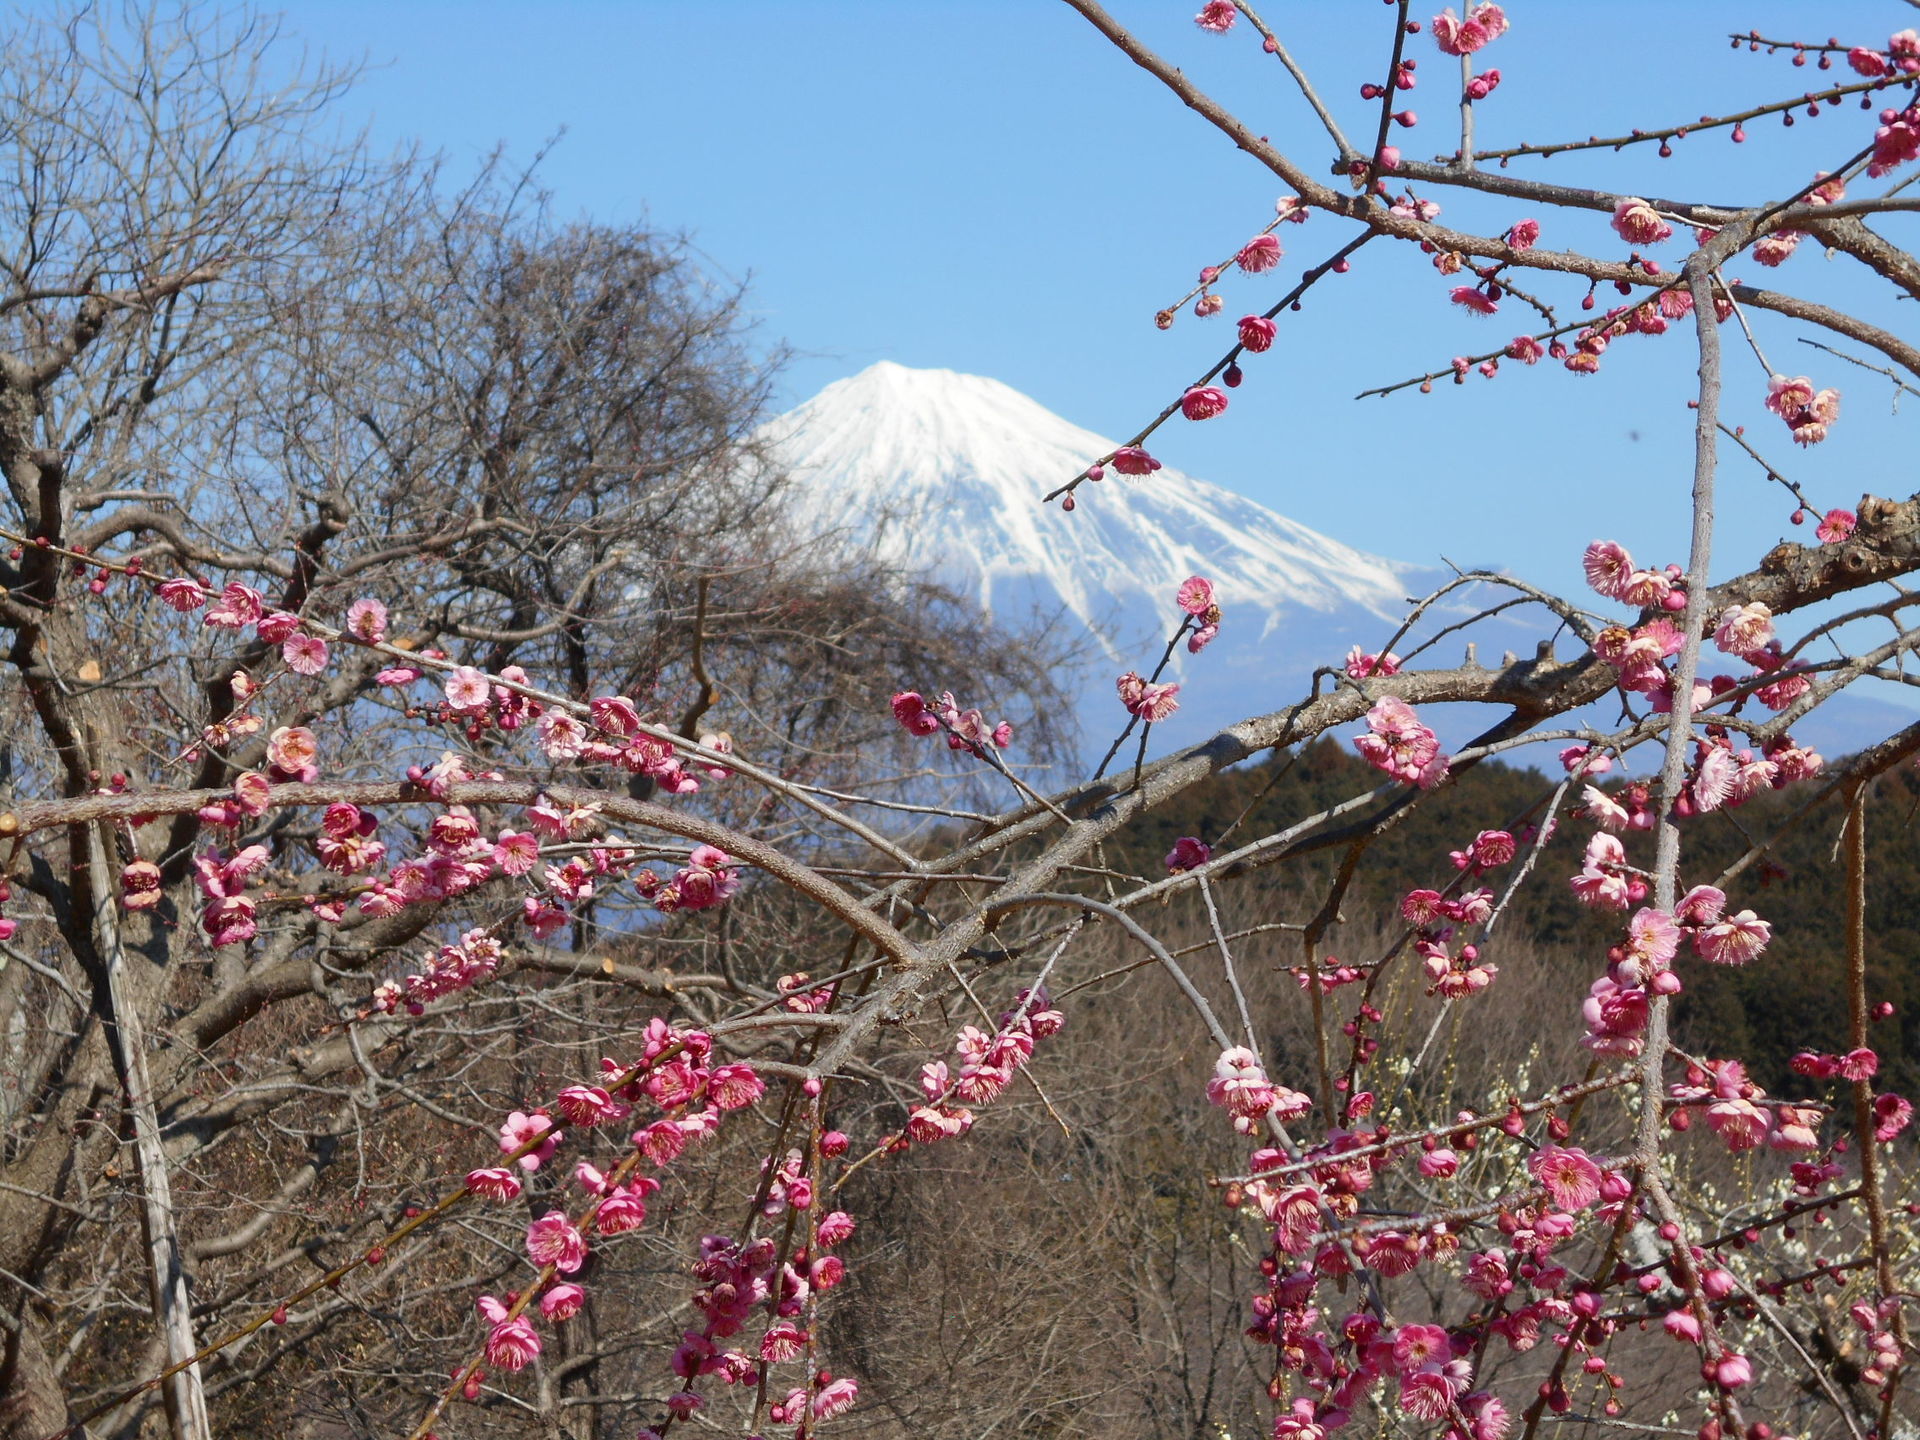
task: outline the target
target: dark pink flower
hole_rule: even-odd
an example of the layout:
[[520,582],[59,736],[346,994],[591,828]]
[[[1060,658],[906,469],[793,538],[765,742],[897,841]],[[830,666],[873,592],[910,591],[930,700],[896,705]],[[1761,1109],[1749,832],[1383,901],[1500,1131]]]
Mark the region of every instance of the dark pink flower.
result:
[[1169,873],[1180,873],[1191,870],[1207,863],[1211,857],[1211,847],[1194,837],[1183,836],[1178,839],[1165,858],[1165,864]]
[[470,1171],[466,1178],[466,1188],[473,1193],[497,1201],[510,1201],[520,1196],[522,1186],[509,1168],[483,1168]]
[[563,1282],[553,1285],[540,1297],[540,1308],[543,1316],[550,1322],[563,1322],[579,1312],[584,1303],[585,1292],[577,1285]]
[[1277,334],[1277,326],[1273,320],[1259,315],[1246,315],[1238,323],[1239,342],[1243,348],[1251,352],[1260,353],[1270,349]]
[[891,706],[895,718],[911,735],[922,736],[931,734],[939,728],[937,719],[918,692],[907,691],[897,693],[892,697]]
[[1858,520],[1853,512],[1837,508],[1828,511],[1816,529],[1816,537],[1824,544],[1835,544],[1845,541],[1853,533]]
[[1223,412],[1228,406],[1229,401],[1225,392],[1215,387],[1197,386],[1186,391],[1180,402],[1181,413],[1190,421],[1199,421],[1211,418]]
[[1151,474],[1161,468],[1161,464],[1143,449],[1131,446],[1123,447],[1114,454],[1112,464],[1117,473],[1130,476],[1143,476]]

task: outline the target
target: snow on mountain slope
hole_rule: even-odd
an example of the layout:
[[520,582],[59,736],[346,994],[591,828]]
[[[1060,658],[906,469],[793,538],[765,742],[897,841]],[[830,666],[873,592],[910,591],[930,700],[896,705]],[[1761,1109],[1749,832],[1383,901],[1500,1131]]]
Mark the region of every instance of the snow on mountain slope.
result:
[[1197,660],[1179,656],[1191,685],[1183,697],[1184,722],[1155,729],[1167,742],[1295,696],[1315,665],[1335,663],[1355,641],[1374,649],[1391,635],[1418,572],[1319,534],[1229,490],[1168,468],[1141,480],[1115,476],[1084,488],[1074,514],[1039,499],[1114,445],[993,379],[882,362],[828,387],[768,428],[793,477],[795,518],[809,529],[873,541],[886,557],[973,594],[1001,619],[1018,624],[1030,605],[1072,613],[1096,635],[1115,668],[1088,682],[1084,717],[1090,738],[1106,730],[1117,710],[1110,678],[1120,668],[1150,666],[1177,619],[1172,600],[1179,583],[1193,573],[1210,577],[1227,616],[1219,641]]

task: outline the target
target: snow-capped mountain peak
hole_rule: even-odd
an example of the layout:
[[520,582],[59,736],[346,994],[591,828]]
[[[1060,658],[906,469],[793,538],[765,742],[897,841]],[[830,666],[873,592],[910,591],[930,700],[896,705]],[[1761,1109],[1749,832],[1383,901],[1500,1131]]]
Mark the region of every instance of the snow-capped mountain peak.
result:
[[1393,634],[1411,588],[1423,588],[1419,571],[1339,543],[1222,487],[1168,468],[1138,479],[1115,476],[1083,487],[1074,513],[1041,503],[1043,495],[1114,448],[1114,442],[1065,420],[1007,385],[988,378],[882,362],[835,384],[770,425],[764,435],[792,477],[792,514],[805,530],[874,545],[885,558],[974,596],[1004,623],[1076,618],[1097,641],[1107,660],[1074,681],[1081,730],[1094,754],[1125,718],[1114,696],[1113,677],[1124,669],[1149,670],[1180,619],[1173,600],[1180,583],[1195,573],[1211,580],[1225,617],[1218,637],[1201,656],[1174,655],[1172,677],[1183,681],[1179,712],[1154,727],[1155,745],[1189,743],[1223,723],[1297,700],[1315,667],[1340,663],[1352,643],[1377,651]]
[[1075,514],[1039,503],[1042,495],[1114,447],[1115,443],[1067,421],[1000,381],[941,369],[915,369],[884,361],[838,382],[774,423],[773,432],[796,481],[797,506],[809,525],[873,537],[888,558],[943,577],[998,612],[1044,589],[1112,646],[1134,641],[1114,620],[1142,608],[1167,618],[1175,589],[1189,574],[1205,574],[1234,621],[1264,634],[1287,613],[1362,610],[1387,621],[1403,610],[1406,568],[1334,541],[1226,489],[1168,468],[1142,480],[1115,476],[1087,489]]

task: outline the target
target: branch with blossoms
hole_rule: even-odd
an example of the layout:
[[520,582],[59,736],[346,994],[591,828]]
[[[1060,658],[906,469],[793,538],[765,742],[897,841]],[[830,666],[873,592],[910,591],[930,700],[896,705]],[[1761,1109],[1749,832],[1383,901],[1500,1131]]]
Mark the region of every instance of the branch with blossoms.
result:
[[[1243,412],[1283,313],[1375,239],[1439,276],[1434,302],[1484,316],[1519,298],[1548,328],[1451,370],[1554,357],[1578,375],[1621,360],[1614,341],[1690,334],[1699,354],[1691,535],[1684,557],[1597,540],[1581,556],[1591,595],[1558,597],[1512,577],[1462,573],[1344,658],[1329,653],[1296,702],[1155,757],[1156,723],[1217,682],[1205,643],[1243,597],[1199,574],[1166,598],[1178,620],[1157,666],[1115,680],[1127,721],[1087,781],[1043,792],[997,691],[915,654],[861,716],[861,735],[944,760],[980,794],[1015,786],[1002,813],[901,802],[873,824],[861,781],[826,783],[776,731],[701,732],[720,605],[697,585],[689,698],[594,667],[571,629],[618,562],[600,551],[521,615],[522,555],[487,572],[505,607],[476,617],[326,576],[345,502],[320,504],[285,558],[140,516],[70,534],[58,504],[15,526],[4,613],[44,743],[0,814],[8,943],[53,976],[105,974],[85,914],[125,923],[127,999],[171,1038],[125,1103],[154,1169],[213,1197],[270,1176],[259,1229],[321,1273],[294,1285],[272,1259],[166,1280],[153,1316],[182,1296],[137,1387],[120,1375],[44,1432],[133,1422],[156,1395],[183,1436],[202,1374],[223,1405],[312,1345],[392,1433],[501,1429],[590,1404],[650,1440],[708,1425],[815,1440],[862,1406],[878,1425],[903,1392],[892,1256],[1008,1230],[991,1189],[945,1182],[936,1231],[903,1229],[895,1193],[1034,1151],[1049,1234],[1082,1159],[1113,1177],[1122,1210],[1161,1211],[1134,1183],[1223,1199],[1206,1232],[1236,1257],[1205,1283],[1237,1304],[1216,1391],[1280,1440],[1407,1425],[1454,1440],[1494,1440],[1578,1414],[1650,1429],[1687,1414],[1704,1440],[1751,1437],[1804,1402],[1894,1433],[1909,1359],[1911,1105],[1890,1076],[1877,962],[1865,935],[1867,816],[1920,743],[1920,725],[1843,760],[1794,738],[1807,714],[1915,648],[1904,581],[1920,569],[1920,500],[1867,497],[1712,584],[1725,388],[1777,417],[1808,458],[1792,493],[1809,519],[1838,393],[1765,363],[1762,325],[1805,321],[1910,364],[1908,342],[1855,316],[1725,278],[1736,255],[1788,274],[1807,235],[1913,294],[1920,270],[1868,228],[1899,197],[1860,195],[1920,153],[1911,110],[1893,110],[1826,174],[1736,210],[1524,180],[1471,166],[1507,92],[1474,60],[1527,19],[1489,3],[1423,20],[1401,2],[1361,85],[1360,155],[1274,31],[1242,4],[1208,3],[1200,23],[1231,45],[1240,15],[1291,75],[1336,153],[1299,163],[1086,0],[1073,2],[1111,41],[1287,184],[1289,199],[1180,303],[1225,314],[1226,290],[1283,273],[1285,224],[1319,209],[1356,228],[1148,426],[1046,498],[1080,504],[1099,464],[1153,483],[1148,435]],[[1847,801],[1847,1033],[1806,1038],[1783,1083],[1677,1024],[1710,975],[1777,965],[1789,927],[1761,882],[1772,839]],[[178,713],[151,732],[152,765],[97,765],[103,709],[75,710],[74,644],[32,638],[50,620],[103,634],[132,621],[195,659]],[[50,1246],[115,1156],[107,1086],[62,1087],[45,1071],[4,1194],[33,1196]],[[287,1202],[294,1093],[368,1127],[333,1225]],[[1397,153],[1430,41],[1460,80],[1468,127],[1453,161],[1425,167]],[[1545,612],[1533,658],[1442,663],[1465,599],[1504,619]],[[1434,194],[1451,185],[1537,209],[1483,236],[1442,225]],[[1910,100],[1920,48],[1895,35],[1841,91]],[[1150,1182],[1104,1146],[1151,1121],[1156,1084],[1176,1095]],[[164,1281],[166,1255],[220,1256],[153,1203],[139,1270]],[[1276,753],[1260,798],[1299,766],[1310,786],[1218,809],[1231,769]],[[1491,761],[1542,761],[1485,821],[1462,818]],[[1795,1285],[1843,1286],[1850,1370]],[[1605,250],[1552,249],[1553,208],[1606,218]],[[1528,948],[1548,896],[1567,909],[1568,961],[1554,969]],[[190,956],[195,973],[170,988],[134,960],[144,950]],[[1124,1280],[1087,1248],[1065,1260],[1103,1298]],[[1079,1395],[1032,1345],[1024,1388]],[[1066,1167],[1020,1127],[1071,1130]],[[1709,863],[1718,830],[1740,836],[1742,859]],[[1125,1124],[1079,1123],[1117,1093]],[[86,1052],[87,1000],[61,1013]],[[496,464],[507,432],[466,437]],[[1104,773],[1137,734],[1130,774]]]

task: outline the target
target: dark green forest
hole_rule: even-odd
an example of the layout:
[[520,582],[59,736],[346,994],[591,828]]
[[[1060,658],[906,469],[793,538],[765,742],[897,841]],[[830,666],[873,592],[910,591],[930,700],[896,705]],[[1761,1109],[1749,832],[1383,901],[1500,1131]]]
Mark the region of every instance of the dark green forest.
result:
[[[1724,869],[1758,844],[1772,843],[1770,852],[1724,883],[1731,909],[1751,908],[1774,926],[1774,941],[1746,967],[1714,966],[1687,955],[1679,964],[1687,987],[1676,1014],[1679,1041],[1697,1056],[1741,1058],[1769,1092],[1789,1097],[1811,1093],[1787,1062],[1800,1049],[1845,1051],[1849,1033],[1844,964],[1845,896],[1837,848],[1846,802],[1839,794],[1807,809],[1812,788],[1802,785],[1688,822],[1681,886],[1716,882]],[[1906,766],[1876,781],[1869,796],[1867,927],[1870,1001],[1893,1003],[1895,1016],[1874,1025],[1871,1039],[1882,1060],[1880,1085],[1907,1093],[1920,1084],[1920,1018],[1911,1002],[1920,985],[1920,783]],[[1379,776],[1340,744],[1324,741],[1216,776],[1185,799],[1144,816],[1120,864],[1150,874],[1179,835],[1230,845],[1280,828],[1372,786]],[[1344,905],[1347,914],[1378,913],[1413,887],[1443,888],[1457,875],[1447,857],[1484,829],[1518,829],[1533,819],[1555,781],[1536,770],[1486,761],[1456,775],[1438,804],[1413,804],[1369,844]],[[1523,934],[1538,949],[1591,957],[1585,971],[1598,977],[1622,916],[1577,904],[1566,883],[1595,827],[1570,811],[1578,791],[1570,792],[1557,829],[1500,926],[1508,936]],[[1313,857],[1306,886],[1294,864],[1264,883],[1286,888],[1275,909],[1299,919],[1318,909],[1345,847],[1330,847]],[[1651,865],[1650,837],[1624,836],[1633,863]],[[1569,990],[1563,1023],[1577,1027],[1582,990]],[[1509,865],[1482,880],[1500,895],[1514,867]],[[1351,1011],[1353,990],[1333,997],[1341,1015]]]

